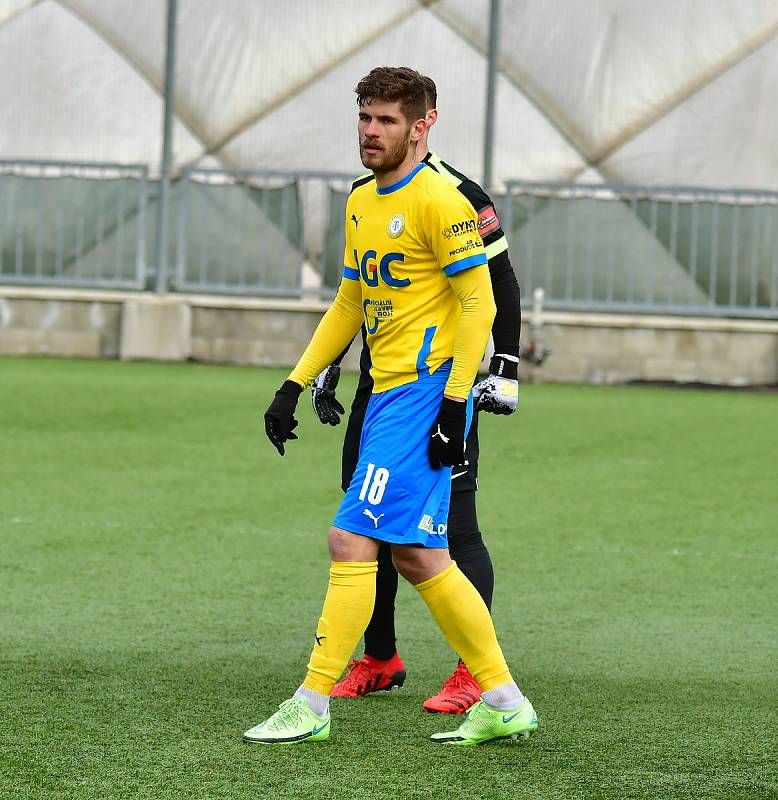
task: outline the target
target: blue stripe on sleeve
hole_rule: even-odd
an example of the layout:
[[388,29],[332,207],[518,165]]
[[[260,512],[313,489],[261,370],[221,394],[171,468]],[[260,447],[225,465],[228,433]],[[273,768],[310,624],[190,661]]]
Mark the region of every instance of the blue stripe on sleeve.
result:
[[460,271],[483,264],[487,264],[488,262],[485,252],[466,257],[460,260],[453,262],[444,268],[444,272],[450,276],[459,272]]
[[359,280],[359,270],[346,266],[344,266],[343,273],[344,278],[355,280]]

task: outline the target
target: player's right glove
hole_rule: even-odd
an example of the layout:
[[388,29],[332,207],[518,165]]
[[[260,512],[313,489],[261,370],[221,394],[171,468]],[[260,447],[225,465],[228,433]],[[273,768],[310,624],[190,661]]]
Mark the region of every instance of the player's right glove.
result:
[[483,411],[496,414],[505,415],[511,414],[516,410],[519,400],[519,393],[518,370],[519,359],[515,357],[496,353],[490,360],[489,375],[473,387],[473,396],[475,400],[475,411]]
[[284,443],[298,438],[293,431],[298,425],[298,421],[293,417],[299,397],[303,389],[294,381],[287,380],[276,393],[273,400],[264,415],[265,429],[266,434],[281,456],[285,455]]
[[429,459],[434,470],[444,466],[452,466],[464,463],[465,457],[465,436],[467,405],[465,401],[458,401],[447,397],[443,397],[439,413],[431,432],[431,437],[429,443]]
[[335,391],[340,375],[340,367],[336,364],[332,364],[322,371],[312,384],[312,405],[322,424],[337,425],[341,422],[339,415],[345,414],[344,408],[336,398]]

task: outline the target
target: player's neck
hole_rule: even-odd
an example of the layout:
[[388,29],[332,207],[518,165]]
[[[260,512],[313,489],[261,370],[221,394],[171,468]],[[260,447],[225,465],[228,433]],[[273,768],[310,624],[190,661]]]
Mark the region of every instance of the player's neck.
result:
[[410,149],[402,163],[396,168],[388,172],[374,172],[377,188],[387,188],[397,183],[407,176],[420,162],[415,149]]

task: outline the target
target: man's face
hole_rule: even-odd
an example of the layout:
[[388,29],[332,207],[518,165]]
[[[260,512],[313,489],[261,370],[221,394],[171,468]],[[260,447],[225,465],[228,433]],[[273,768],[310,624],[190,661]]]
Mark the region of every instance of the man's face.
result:
[[425,125],[423,121],[414,124],[410,124],[400,109],[400,102],[370,99],[367,103],[359,109],[359,121],[358,125],[360,152],[361,159],[364,166],[376,173],[390,172],[400,166],[406,157],[409,149],[418,139],[420,134],[416,129]]

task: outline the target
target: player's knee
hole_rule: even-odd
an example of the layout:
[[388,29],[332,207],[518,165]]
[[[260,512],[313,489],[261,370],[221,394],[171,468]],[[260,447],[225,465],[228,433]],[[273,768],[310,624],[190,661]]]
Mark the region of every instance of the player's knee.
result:
[[453,537],[449,532],[449,548],[452,559],[458,561],[463,558],[469,557],[475,554],[480,554],[487,550],[480,531],[476,528],[471,528],[457,531]]
[[397,551],[393,550],[392,555],[392,563],[397,572],[403,577],[412,582],[406,573],[410,571],[410,565],[405,557]]
[[367,537],[352,533],[336,527],[332,525],[328,534],[328,544],[331,561],[342,562],[365,562],[377,560],[378,543]]
[[392,548],[392,558],[396,571],[413,585],[417,585],[433,577],[443,571],[451,564],[451,560],[446,549],[415,548],[398,546]]

